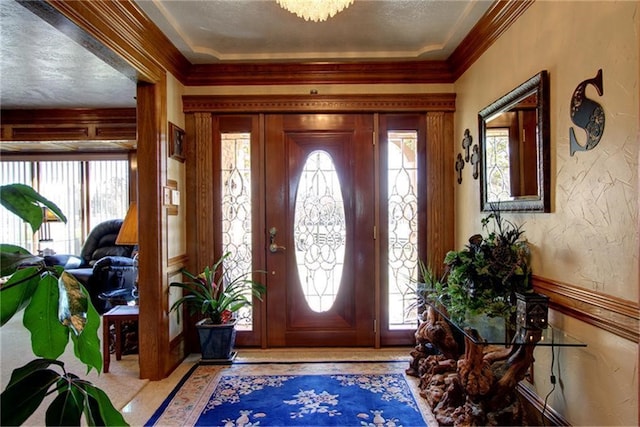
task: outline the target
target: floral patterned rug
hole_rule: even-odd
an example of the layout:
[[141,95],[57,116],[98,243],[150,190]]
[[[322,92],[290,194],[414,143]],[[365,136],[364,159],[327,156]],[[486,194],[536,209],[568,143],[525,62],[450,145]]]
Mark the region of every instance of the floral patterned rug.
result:
[[150,426],[301,426],[428,426],[427,420],[432,419],[425,400],[419,396],[416,379],[405,375],[406,362],[326,362],[322,363],[235,363],[231,366],[197,365],[183,379],[145,425]]

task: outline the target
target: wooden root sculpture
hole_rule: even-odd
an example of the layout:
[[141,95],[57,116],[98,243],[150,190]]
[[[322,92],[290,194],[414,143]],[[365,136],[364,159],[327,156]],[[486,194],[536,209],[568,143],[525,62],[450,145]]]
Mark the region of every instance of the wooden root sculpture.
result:
[[[483,346],[476,345],[471,339],[465,336],[465,355],[458,360],[458,371],[461,384],[472,399],[477,397],[486,395],[493,385],[494,379],[490,364],[484,360]],[[476,330],[466,330],[467,334],[473,335],[475,338],[480,339]]]

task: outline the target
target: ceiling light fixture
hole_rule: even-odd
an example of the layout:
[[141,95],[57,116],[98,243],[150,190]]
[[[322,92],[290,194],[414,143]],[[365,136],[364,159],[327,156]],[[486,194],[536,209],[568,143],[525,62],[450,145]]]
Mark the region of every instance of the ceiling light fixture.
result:
[[290,12],[307,21],[319,22],[324,21],[345,9],[352,4],[354,0],[275,0],[281,7]]

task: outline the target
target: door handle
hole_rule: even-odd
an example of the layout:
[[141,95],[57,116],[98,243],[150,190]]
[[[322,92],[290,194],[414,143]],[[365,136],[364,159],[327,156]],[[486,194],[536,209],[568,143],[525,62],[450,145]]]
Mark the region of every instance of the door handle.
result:
[[278,245],[275,240],[277,232],[277,228],[276,227],[272,227],[269,231],[270,239],[269,250],[271,253],[275,253],[282,249],[282,251],[286,250],[286,247]]

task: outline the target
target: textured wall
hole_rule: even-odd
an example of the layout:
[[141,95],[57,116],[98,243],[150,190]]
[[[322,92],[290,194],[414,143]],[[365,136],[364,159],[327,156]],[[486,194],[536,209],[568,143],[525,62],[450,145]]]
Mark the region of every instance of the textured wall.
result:
[[[608,2],[537,1],[456,83],[456,141],[461,141],[466,127],[477,138],[477,112],[490,103],[543,69],[549,70],[551,114],[551,184],[552,212],[548,214],[512,214],[509,219],[524,225],[525,235],[533,246],[533,268],[536,275],[637,302],[639,293],[638,266],[639,239],[638,234],[639,27],[639,3],[630,1]],[[552,313],[552,320],[572,335],[588,344],[587,349],[563,349],[556,353],[556,372],[563,380],[548,402],[574,425],[636,425],[638,410],[638,345],[557,313]],[[604,136],[594,150],[569,155],[570,99],[575,88],[581,81],[594,77],[601,67],[604,79],[604,95],[599,97],[593,87],[588,87],[587,96],[603,105],[606,117]],[[463,183],[456,188],[456,245],[461,248],[471,234],[480,231],[479,182],[471,177],[470,167],[463,169]],[[543,397],[550,388],[548,381],[551,358],[550,349],[536,349],[536,388]],[[585,137],[582,129],[576,128],[577,140],[584,145]]]

